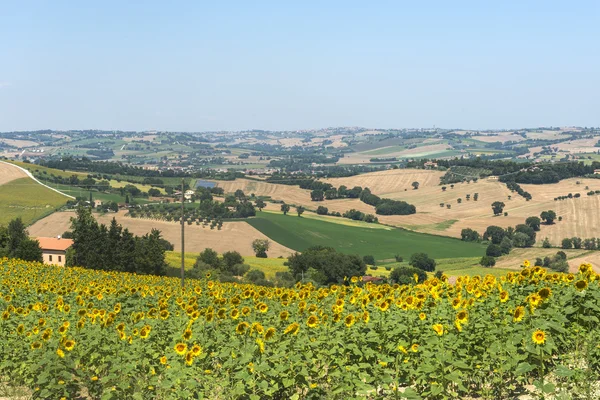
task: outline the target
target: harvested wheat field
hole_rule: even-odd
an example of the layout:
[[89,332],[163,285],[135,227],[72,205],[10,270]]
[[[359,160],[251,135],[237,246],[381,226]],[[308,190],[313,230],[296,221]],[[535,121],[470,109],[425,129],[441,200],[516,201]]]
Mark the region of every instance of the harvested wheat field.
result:
[[[211,248],[220,253],[231,250],[235,250],[246,256],[253,256],[254,254],[251,244],[254,239],[268,239],[265,235],[245,222],[241,221],[225,222],[221,230],[205,228],[194,225],[185,225],[185,250],[192,252],[200,252],[207,248]],[[123,210],[116,214],[94,215],[98,222],[108,225],[114,216],[117,221],[136,235],[143,235],[149,232],[153,228],[160,230],[164,238],[175,245],[175,251],[181,251],[180,240],[181,226],[175,222],[160,221],[125,217]],[[30,236],[50,237],[60,235],[70,229],[70,218],[75,216],[75,212],[57,212],[37,222],[28,228]],[[293,251],[271,240],[271,247],[268,253],[269,257],[289,256]]]
[[7,183],[16,179],[22,178],[26,178],[28,176],[25,172],[11,164],[3,162],[0,162],[0,185]]
[[439,187],[440,177],[445,174],[439,171],[412,169],[390,169],[390,170],[367,173],[349,177],[324,179],[324,181],[337,187],[344,185],[349,188],[357,186],[367,187],[375,194],[382,197],[393,198],[388,195],[393,195],[401,197],[408,191],[413,191],[412,182],[419,182],[419,188],[434,187]]
[[[368,205],[357,199],[345,199],[327,200],[320,202],[312,202],[310,195],[310,191],[296,186],[276,184],[265,182],[260,182],[244,179],[237,179],[234,181],[215,181],[218,187],[223,188],[226,193],[233,193],[240,188],[245,194],[249,195],[253,193],[257,196],[268,196],[274,200],[279,200],[291,205],[301,205],[309,209],[315,209],[320,205],[328,207],[330,211],[337,211],[342,213],[353,208],[368,213],[375,213],[374,207]],[[277,204],[272,204],[268,203],[267,210],[278,210],[280,206]]]

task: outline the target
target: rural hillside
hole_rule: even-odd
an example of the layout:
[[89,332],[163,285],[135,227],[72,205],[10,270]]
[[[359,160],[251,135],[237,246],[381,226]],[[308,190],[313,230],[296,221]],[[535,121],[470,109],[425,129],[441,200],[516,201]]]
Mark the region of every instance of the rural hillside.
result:
[[51,2],[3,2],[0,35],[4,39],[0,77],[0,400],[600,400],[600,89],[598,48],[600,9],[593,1],[559,2],[306,2]]

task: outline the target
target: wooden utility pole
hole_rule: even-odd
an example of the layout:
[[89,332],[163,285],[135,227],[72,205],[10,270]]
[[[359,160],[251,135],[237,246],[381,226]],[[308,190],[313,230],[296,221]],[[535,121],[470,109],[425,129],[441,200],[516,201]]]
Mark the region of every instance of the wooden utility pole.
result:
[[182,178],[181,193],[181,214],[182,212],[181,219],[181,285],[183,290],[185,284],[184,280],[185,268],[185,263],[184,234],[184,228],[185,224],[184,217],[184,204],[185,200],[184,193],[184,183],[186,179]]

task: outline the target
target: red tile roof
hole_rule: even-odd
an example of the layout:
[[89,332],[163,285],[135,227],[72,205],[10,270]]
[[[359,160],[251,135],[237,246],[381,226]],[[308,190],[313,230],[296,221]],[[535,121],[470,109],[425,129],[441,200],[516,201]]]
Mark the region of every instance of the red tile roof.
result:
[[39,242],[42,250],[47,250],[64,251],[73,245],[73,240],[69,239],[62,239],[64,238],[59,239],[54,237],[38,237],[37,239]]

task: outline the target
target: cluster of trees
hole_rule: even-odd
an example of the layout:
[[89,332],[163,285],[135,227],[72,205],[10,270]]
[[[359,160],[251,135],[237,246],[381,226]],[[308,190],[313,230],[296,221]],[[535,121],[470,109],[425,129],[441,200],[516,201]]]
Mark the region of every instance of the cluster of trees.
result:
[[542,259],[537,257],[535,261],[535,266],[541,266],[552,270],[557,272],[561,272],[565,273],[568,272],[569,268],[567,261],[567,257],[565,253],[559,250],[555,255],[551,256],[547,256]]
[[41,262],[43,261],[41,248],[38,241],[30,238],[21,218],[16,218],[9,222],[8,227],[0,226],[0,258],[4,257],[17,258],[28,261],[36,261]]
[[[582,194],[578,193],[574,193],[576,194],[570,193],[568,195],[555,197],[554,200],[555,201],[570,199],[575,198],[580,198]],[[590,192],[587,193],[588,196],[600,193],[600,190],[595,192],[594,191]]]
[[309,280],[314,282],[319,285],[343,282],[344,277],[359,276],[363,276],[366,270],[366,265],[363,259],[357,255],[349,255],[341,253],[330,247],[318,246],[307,248],[304,252],[294,254],[289,257],[285,264],[296,281]]
[[[198,198],[199,203],[186,203],[184,207],[183,219],[190,225],[194,223],[205,226],[212,222],[211,229],[218,225],[222,225],[222,219],[241,218],[245,218],[255,216],[256,212],[254,204],[244,197],[228,196],[222,202],[213,200],[212,195],[207,191],[203,191],[203,195]],[[129,215],[134,218],[145,218],[179,222],[182,218],[181,203],[164,203],[160,204],[147,204],[140,208],[130,210]],[[264,207],[265,203],[259,199],[256,205]]]
[[376,223],[378,222],[378,218],[372,214],[366,214],[360,211],[353,209],[343,212],[342,217],[347,218],[354,220],[362,221],[370,223]]
[[394,162],[398,161],[398,159],[397,157],[393,157],[381,158],[376,157],[370,159],[370,162]]
[[571,248],[577,249],[596,250],[600,249],[600,238],[591,238],[583,239],[579,237],[574,237],[570,238],[564,238],[561,243],[561,247],[564,249],[573,249]]
[[513,181],[509,181],[505,183],[509,190],[516,192],[528,201],[532,199],[532,197],[530,193],[523,190],[519,184]]
[[209,247],[199,254],[192,269],[186,271],[186,277],[196,279],[202,278],[210,274],[210,278],[218,280],[222,282],[247,282],[263,286],[270,286],[291,287],[295,282],[289,272],[276,272],[275,281],[270,281],[266,279],[264,272],[256,269],[252,270],[250,265],[246,264],[244,258],[236,251],[228,251],[219,256],[217,252]]
[[96,221],[92,215],[90,208],[79,207],[75,216],[71,221],[71,229],[74,245],[67,251],[66,262],[68,266],[81,266],[92,269],[109,270],[146,274],[165,275],[167,268],[165,260],[165,250],[173,250],[173,245],[161,237],[160,231],[154,229],[148,234],[141,236],[133,235],[128,229],[124,228],[113,218],[109,227]]

